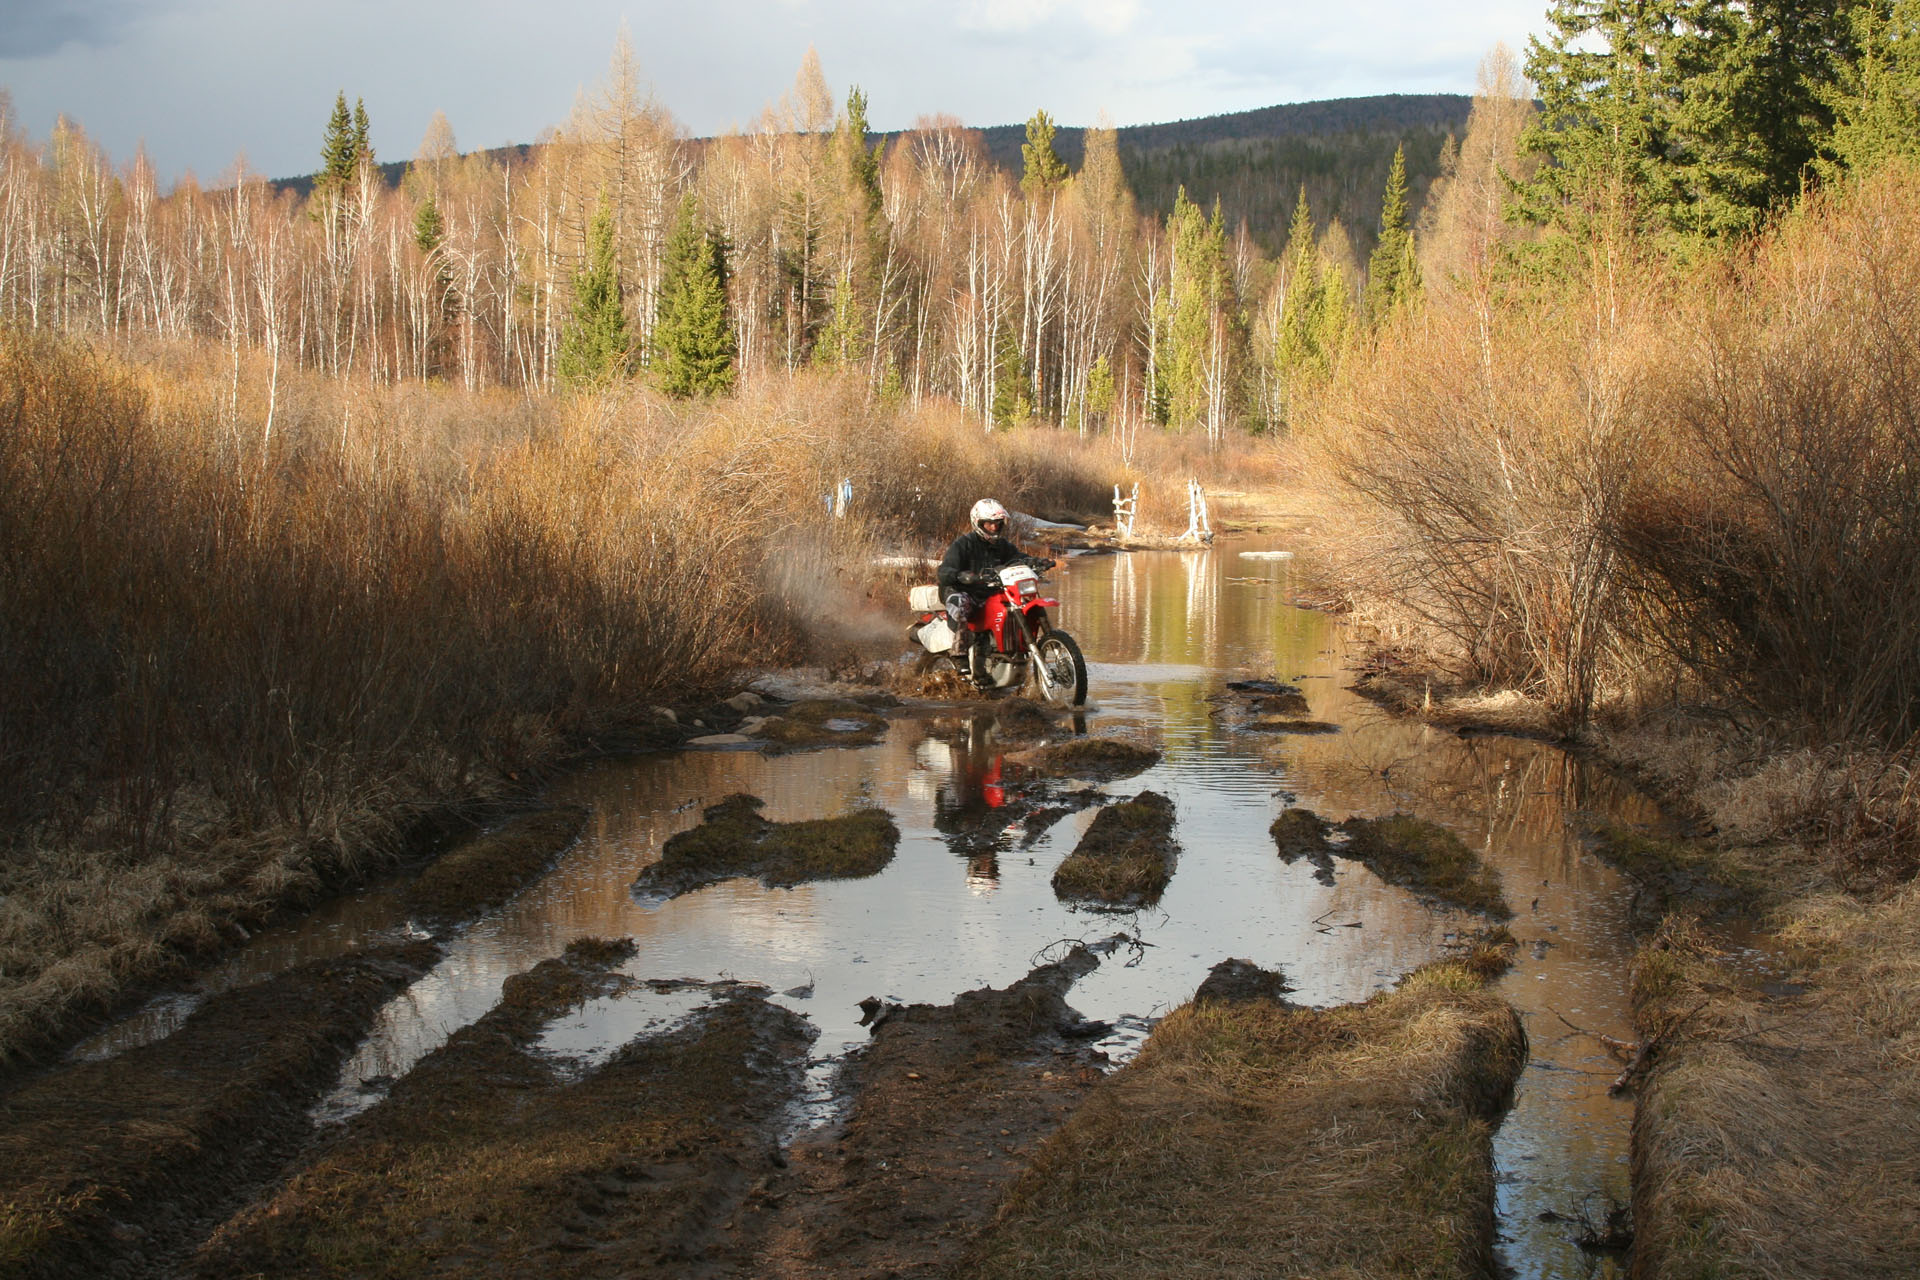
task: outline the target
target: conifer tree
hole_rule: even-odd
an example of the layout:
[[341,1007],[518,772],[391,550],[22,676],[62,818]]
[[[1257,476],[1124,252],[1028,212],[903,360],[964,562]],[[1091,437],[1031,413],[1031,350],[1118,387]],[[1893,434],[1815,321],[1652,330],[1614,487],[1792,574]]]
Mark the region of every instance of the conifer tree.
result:
[[1845,68],[1827,98],[1837,118],[1830,142],[1834,160],[1821,167],[1831,176],[1842,170],[1867,173],[1898,157],[1920,159],[1920,0],[1894,0],[1888,10],[1874,4],[1857,5],[1852,14],[1852,30],[1860,52],[1857,61]]
[[665,251],[662,283],[653,335],[654,365],[662,391],[677,397],[719,395],[732,390],[735,379],[735,344],[727,313],[727,273],[725,245],[705,227],[697,195],[685,196]]
[[571,388],[590,389],[603,386],[628,372],[632,347],[621,300],[621,285],[614,247],[614,232],[610,209],[604,195],[588,228],[587,260],[575,278],[573,306],[561,337],[557,358],[557,373],[563,384]]
[[1286,252],[1288,273],[1283,299],[1275,361],[1284,386],[1291,388],[1296,379],[1311,378],[1320,362],[1318,344],[1322,326],[1319,313],[1325,297],[1315,244],[1312,218],[1303,184],[1292,219]]
[[1368,262],[1367,301],[1368,320],[1376,325],[1417,296],[1421,284],[1408,208],[1405,168],[1404,148],[1397,148],[1387,183],[1382,210],[1380,238]]
[[1036,197],[1058,189],[1067,181],[1068,168],[1055,151],[1053,144],[1055,126],[1045,111],[1041,109],[1026,124],[1026,141],[1022,147],[1024,170],[1021,186],[1028,195]]
[[441,246],[445,239],[445,224],[433,193],[429,190],[419,207],[414,218],[414,237],[416,245],[423,254],[431,254]]
[[1224,221],[1217,204],[1211,221],[1180,187],[1168,225],[1172,245],[1174,277],[1170,288],[1167,349],[1161,372],[1166,391],[1169,424],[1179,429],[1200,423],[1208,416],[1211,381],[1221,375],[1214,340],[1215,328],[1231,310],[1230,287],[1226,274]]
[[362,99],[356,98],[352,128],[352,141],[353,155],[349,166],[356,171],[360,164],[373,164],[374,152],[370,138],[370,121]]
[[353,179],[359,156],[359,142],[353,116],[345,102],[344,89],[337,93],[336,102],[328,122],[323,141],[321,171],[316,180],[316,188],[344,189]]
[[835,148],[844,172],[846,190],[867,203],[869,210],[877,210],[880,204],[879,159],[883,142],[868,148],[866,142],[869,127],[866,95],[857,86],[850,88],[845,114],[838,123],[835,139]]
[[995,351],[997,367],[992,408],[993,421],[998,425],[1014,425],[1031,417],[1034,411],[1033,389],[1018,334],[1011,326],[1002,326],[999,331]]

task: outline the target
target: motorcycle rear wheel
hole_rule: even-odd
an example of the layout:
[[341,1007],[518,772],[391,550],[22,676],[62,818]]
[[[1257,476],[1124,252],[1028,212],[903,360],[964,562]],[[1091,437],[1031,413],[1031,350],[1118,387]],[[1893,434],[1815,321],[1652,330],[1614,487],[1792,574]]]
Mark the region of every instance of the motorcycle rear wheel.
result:
[[1085,703],[1088,684],[1087,666],[1077,642],[1066,632],[1050,628],[1034,643],[1032,651],[1033,681],[1042,699],[1052,705],[1078,707]]

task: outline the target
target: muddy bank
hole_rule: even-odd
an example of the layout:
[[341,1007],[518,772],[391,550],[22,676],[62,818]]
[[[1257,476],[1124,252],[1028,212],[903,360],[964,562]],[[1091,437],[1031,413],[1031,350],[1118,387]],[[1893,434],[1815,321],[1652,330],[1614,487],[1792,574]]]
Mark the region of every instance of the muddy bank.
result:
[[152,1275],[240,1202],[311,1130],[306,1108],[325,1090],[382,1005],[430,967],[438,951],[425,943],[379,949],[291,970],[273,980],[213,996],[169,1038],[108,1060],[62,1068],[0,1097],[0,1276]]
[[600,1276],[642,1273],[698,1257],[731,1208],[773,1164],[776,1119],[797,1088],[811,1032],[798,1017],[736,987],[675,1031],[633,1042],[583,1076],[534,1048],[539,1032],[555,1015],[624,984],[608,970],[631,954],[631,943],[575,942],[564,955],[510,981],[496,1010],[456,1035],[395,1085],[389,1098],[349,1123],[346,1133],[266,1200],[235,1217],[203,1248],[191,1272],[200,1276]]
[[483,835],[448,851],[426,867],[401,895],[408,909],[437,923],[452,924],[504,902],[543,871],[554,858],[577,839],[586,822],[587,810],[577,806],[564,806],[518,815]]
[[666,841],[660,861],[644,870],[635,883],[636,892],[662,896],[676,896],[728,878],[754,875],[769,887],[789,886],[815,880],[860,877],[875,874],[891,862],[900,834],[890,815],[875,809],[862,809],[840,817],[778,824],[759,815],[764,802],[753,796],[735,795],[703,811],[703,823]]
[[1044,1147],[1011,1191],[997,1219],[957,1274],[979,1280],[1020,1276],[1125,1278],[1326,1276],[1483,1277],[1491,1271],[1494,1191],[1490,1135],[1526,1057],[1526,1037],[1514,1009],[1484,989],[1485,974],[1505,965],[1500,952],[1418,969],[1396,989],[1361,1004],[1320,1010],[1293,1007],[1269,998],[1217,998],[1184,1006],[1163,1019],[1136,1060],[1111,1077]]
[[741,1223],[742,1245],[728,1274],[810,1280],[881,1276],[930,1280],[953,1276],[961,1253],[990,1219],[1006,1187],[1021,1172],[1036,1143],[1054,1131],[1101,1079],[1104,1056],[1086,1045],[1107,1028],[1082,1022],[1064,999],[1070,985],[1099,961],[1081,946],[1008,987],[967,992],[947,1006],[870,1006],[875,1022],[871,1046],[846,1069],[853,1101],[844,1126],[805,1137],[790,1150],[791,1166],[766,1187],[759,1213]]
[[[1313,812],[1297,808],[1284,811],[1269,828],[1282,857],[1289,862],[1305,856],[1326,872],[1332,855],[1360,862],[1384,880],[1450,906],[1478,912],[1498,921],[1512,918],[1512,912],[1502,894],[1498,875],[1451,831],[1437,824],[1403,814],[1377,819],[1350,819],[1333,828]],[[1335,843],[1335,832],[1345,840]]]
[[1051,879],[1056,894],[1064,901],[1098,904],[1119,909],[1137,909],[1157,902],[1171,880],[1179,851],[1172,837],[1175,816],[1173,802],[1164,795],[1148,790],[1133,798],[1101,808],[1071,854],[1063,860]]

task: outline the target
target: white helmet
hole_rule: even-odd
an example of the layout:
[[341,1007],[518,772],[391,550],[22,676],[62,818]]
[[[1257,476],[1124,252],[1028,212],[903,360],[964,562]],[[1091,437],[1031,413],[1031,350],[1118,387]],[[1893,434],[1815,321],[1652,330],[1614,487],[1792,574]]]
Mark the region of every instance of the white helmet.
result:
[[[970,512],[970,519],[973,530],[985,537],[1004,536],[1009,518],[1006,508],[996,500],[989,498],[983,498],[974,504]],[[982,527],[986,522],[998,520],[1002,525],[996,533],[990,534]]]

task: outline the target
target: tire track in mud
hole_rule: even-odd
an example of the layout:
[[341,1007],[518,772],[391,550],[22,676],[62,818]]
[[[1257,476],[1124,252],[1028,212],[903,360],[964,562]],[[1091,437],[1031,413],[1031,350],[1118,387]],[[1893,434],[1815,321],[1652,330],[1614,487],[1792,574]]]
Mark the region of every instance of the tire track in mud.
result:
[[307,1107],[327,1088],[384,1003],[429,968],[439,951],[417,942],[299,966],[268,981],[214,995],[170,1037],[103,1061],[69,1065],[22,1084],[0,1098],[0,1277],[133,1276],[163,1274],[214,1225],[256,1192],[312,1133]]
[[734,1238],[708,1274],[806,1280],[829,1277],[948,1277],[1041,1141],[1057,1129],[1101,1080],[1105,1056],[1088,1043],[1107,1028],[1082,1021],[1064,999],[1070,985],[1100,962],[1086,946],[1006,987],[965,992],[949,1005],[867,1005],[875,1020],[872,1044],[844,1069],[851,1102],[843,1124],[796,1140],[788,1152],[789,1166],[749,1197],[734,1225]]

